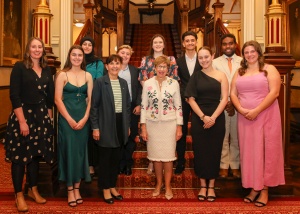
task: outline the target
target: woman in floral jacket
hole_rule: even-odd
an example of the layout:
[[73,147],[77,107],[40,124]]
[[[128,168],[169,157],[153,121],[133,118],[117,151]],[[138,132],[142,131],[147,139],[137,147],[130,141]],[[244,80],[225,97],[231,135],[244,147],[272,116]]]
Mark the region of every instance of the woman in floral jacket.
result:
[[170,61],[167,56],[162,56],[156,57],[154,64],[157,75],[146,81],[143,88],[141,110],[141,135],[144,141],[148,141],[147,143],[148,159],[154,162],[154,168],[157,183],[154,191],[153,192],[153,197],[159,196],[163,183],[163,173],[164,175],[166,193],[165,191],[165,196],[169,201],[173,196],[170,182],[172,177],[173,167],[173,161],[177,159],[175,153],[176,145],[176,141],[180,139],[182,135],[182,130],[181,126],[183,122],[180,92],[179,85],[177,81],[166,76],[170,65]]

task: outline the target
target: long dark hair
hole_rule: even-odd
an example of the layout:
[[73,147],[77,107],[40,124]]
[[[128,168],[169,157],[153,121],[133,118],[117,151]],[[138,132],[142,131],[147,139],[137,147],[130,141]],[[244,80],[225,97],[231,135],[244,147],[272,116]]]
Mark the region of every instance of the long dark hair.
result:
[[37,37],[31,37],[26,45],[25,50],[23,61],[23,62],[27,69],[32,68],[33,66],[33,62],[30,56],[30,49],[31,43],[35,40],[41,42],[43,48],[43,52],[41,57],[39,61],[40,66],[43,68],[45,68],[47,65],[47,60],[45,48],[44,42],[39,38]]
[[160,37],[163,41],[164,44],[163,55],[167,55],[166,46],[166,41],[164,37],[160,34],[155,34],[152,38],[150,42],[150,45],[149,54],[152,58],[154,54],[153,46],[152,48],[153,44],[153,40],[158,37]]
[[70,60],[70,55],[73,49],[78,49],[82,51],[83,56],[83,60],[80,66],[80,67],[82,70],[86,70],[86,64],[84,55],[84,51],[82,47],[79,45],[73,45],[69,50],[67,58],[64,66],[62,71],[67,71],[71,69],[72,68],[72,64]]
[[238,69],[238,71],[240,76],[243,76],[245,74],[247,67],[248,69],[248,64],[245,58],[244,53],[244,49],[249,46],[253,46],[255,50],[258,53],[259,57],[258,55],[259,72],[264,72],[266,77],[267,75],[267,71],[263,69],[265,64],[263,54],[261,47],[257,41],[251,40],[245,43],[242,48],[242,56],[243,58],[240,65],[242,66]]

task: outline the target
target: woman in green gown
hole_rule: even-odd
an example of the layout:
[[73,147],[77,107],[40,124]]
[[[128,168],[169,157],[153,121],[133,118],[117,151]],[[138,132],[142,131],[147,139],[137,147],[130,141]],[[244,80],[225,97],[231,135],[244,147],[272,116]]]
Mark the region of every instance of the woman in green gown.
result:
[[57,76],[55,87],[55,102],[59,111],[58,126],[58,176],[60,181],[66,182],[68,190],[68,202],[69,206],[73,207],[83,203],[79,190],[81,178],[87,182],[91,181],[89,169],[87,150],[87,144],[89,132],[89,126],[88,121],[91,102],[91,95],[93,84],[92,76],[87,72],[85,70],[84,52],[81,46],[73,45],[69,51],[67,59],[63,69]]

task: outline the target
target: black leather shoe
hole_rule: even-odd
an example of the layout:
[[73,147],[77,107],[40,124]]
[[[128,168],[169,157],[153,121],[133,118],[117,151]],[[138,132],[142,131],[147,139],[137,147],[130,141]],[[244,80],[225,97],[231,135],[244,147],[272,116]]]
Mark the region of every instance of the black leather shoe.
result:
[[113,198],[105,199],[104,197],[104,202],[108,203],[109,204],[113,204],[114,202]]
[[174,173],[177,175],[183,174],[181,173],[185,170],[185,166],[183,165],[177,165],[177,166]]
[[112,193],[112,197],[117,200],[123,200],[123,196],[121,195],[114,196]]
[[132,170],[131,167],[126,167],[126,169],[124,173],[124,174],[128,176],[132,174]]

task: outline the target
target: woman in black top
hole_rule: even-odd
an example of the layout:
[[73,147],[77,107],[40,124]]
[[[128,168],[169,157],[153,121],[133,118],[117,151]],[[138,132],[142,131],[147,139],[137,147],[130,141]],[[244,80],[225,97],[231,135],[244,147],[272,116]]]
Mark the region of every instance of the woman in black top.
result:
[[23,179],[26,169],[29,186],[28,192],[28,196],[38,203],[46,203],[46,200],[40,196],[37,189],[37,185],[39,166],[39,161],[42,157],[49,163],[53,163],[53,157],[54,157],[52,140],[53,128],[51,123],[52,119],[52,109],[54,102],[54,84],[50,69],[47,65],[45,54],[44,43],[38,38],[31,38],[27,44],[23,61],[16,63],[12,70],[10,81],[10,97],[13,109],[8,119],[7,130],[4,141],[6,153],[6,160],[12,162],[11,169],[13,184],[16,197],[16,204],[18,211],[27,211],[28,207],[24,199],[22,188]]

